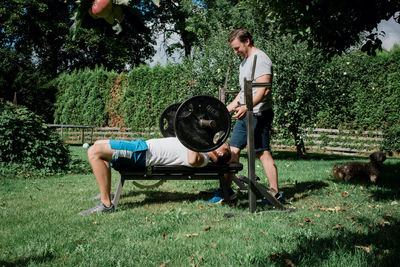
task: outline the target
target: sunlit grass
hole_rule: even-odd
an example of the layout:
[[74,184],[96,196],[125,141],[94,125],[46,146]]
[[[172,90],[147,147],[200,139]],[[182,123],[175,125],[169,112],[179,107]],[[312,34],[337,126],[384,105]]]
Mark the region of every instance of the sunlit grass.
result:
[[[248,214],[247,194],[240,194],[238,206],[218,205],[209,205],[204,202],[211,196],[200,192],[217,188],[218,181],[168,181],[158,188],[147,190],[136,189],[129,181],[125,185],[118,209],[116,213],[85,216],[78,215],[79,211],[92,207],[97,203],[87,199],[99,193],[93,175],[72,175],[31,180],[17,179],[0,179],[0,266],[28,265],[109,266],[201,266],[276,266],[293,264],[299,266],[396,266],[400,258],[400,212],[399,208],[400,158],[390,158],[386,161],[382,176],[377,185],[371,185],[365,182],[338,182],[331,179],[332,164],[353,160],[367,161],[366,157],[352,157],[318,154],[311,154],[308,160],[297,160],[293,152],[275,152],[274,156],[278,167],[280,188],[294,212],[267,211],[254,214]],[[78,146],[72,148],[74,154],[84,159],[87,151]],[[260,163],[256,161],[257,173],[264,184],[265,177]],[[223,217],[225,213],[247,214],[230,218]],[[119,174],[113,171],[113,188],[115,188]],[[242,161],[245,167],[241,174],[246,175],[246,155],[243,153]]]

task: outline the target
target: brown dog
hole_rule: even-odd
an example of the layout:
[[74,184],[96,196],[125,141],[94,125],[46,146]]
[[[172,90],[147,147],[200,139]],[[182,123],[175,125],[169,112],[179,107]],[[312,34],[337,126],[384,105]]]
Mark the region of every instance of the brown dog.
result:
[[386,157],[385,153],[378,151],[380,152],[375,152],[370,155],[370,163],[355,162],[351,162],[345,163],[340,166],[335,165],[333,168],[333,173],[335,178],[341,180],[345,180],[347,181],[353,178],[368,178],[371,182],[375,183],[381,170]]

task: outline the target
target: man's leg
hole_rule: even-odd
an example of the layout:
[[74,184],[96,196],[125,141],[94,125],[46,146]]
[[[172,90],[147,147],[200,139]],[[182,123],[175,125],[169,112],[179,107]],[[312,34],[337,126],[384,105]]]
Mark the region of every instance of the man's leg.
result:
[[[211,199],[206,202],[214,204],[216,203],[220,203],[224,200],[223,186],[224,185],[220,184],[220,188],[216,191],[214,195]],[[231,202],[235,197],[235,195],[232,189],[231,190],[231,186],[234,176],[234,174],[225,174],[224,177],[224,181],[223,181],[228,189],[231,199],[230,198]],[[232,146],[230,146],[231,154],[231,158],[230,163],[234,163],[239,162],[240,149]]]
[[[238,163],[239,161],[240,154],[241,150],[240,149],[236,147],[230,146],[231,154],[231,158],[230,163]],[[225,182],[228,187],[232,187],[231,186],[234,176],[234,174],[232,174],[228,173],[230,174],[225,174],[224,177]]]
[[278,181],[278,177],[277,168],[275,163],[270,152],[271,151],[264,150],[266,151],[261,151],[257,153],[257,156],[261,162],[263,166],[266,175],[269,182],[270,188],[277,192],[278,193],[279,192]]
[[111,162],[112,158],[113,151],[110,146],[109,140],[99,140],[94,143],[88,150],[88,156],[89,162],[91,166],[100,191],[100,198],[102,203],[107,207],[111,207],[110,191],[111,193],[111,171],[109,162]]

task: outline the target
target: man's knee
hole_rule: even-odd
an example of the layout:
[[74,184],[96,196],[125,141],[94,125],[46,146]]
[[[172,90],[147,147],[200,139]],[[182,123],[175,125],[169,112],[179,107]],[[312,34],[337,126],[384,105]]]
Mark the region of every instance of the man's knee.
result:
[[109,154],[113,155],[112,154],[112,151],[109,142],[109,140],[97,140],[93,145],[89,147],[88,152],[88,157],[89,161],[94,160],[100,159],[104,160],[109,161]]
[[272,162],[271,163],[275,164],[273,159],[272,156],[271,152],[267,150],[263,151],[261,151],[256,153],[257,157],[261,160],[260,161]]
[[241,151],[240,149],[236,147],[230,146],[231,154],[231,158],[230,162],[239,162],[240,151]]

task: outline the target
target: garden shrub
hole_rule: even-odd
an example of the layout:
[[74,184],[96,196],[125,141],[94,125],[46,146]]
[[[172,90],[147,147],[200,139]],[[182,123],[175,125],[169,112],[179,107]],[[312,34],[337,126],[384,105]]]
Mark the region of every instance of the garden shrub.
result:
[[67,72],[62,74],[56,79],[55,83],[58,88],[57,99],[55,105],[56,108],[54,116],[55,123],[62,124],[75,124],[80,125],[103,126],[108,124],[108,114],[106,104],[109,98],[108,94],[113,82],[118,75],[116,73],[107,71],[102,67],[97,67],[93,70],[86,69],[84,70],[75,71],[69,74]]
[[130,127],[135,131],[140,131],[149,128],[158,127],[159,118],[163,110],[168,106],[174,103],[180,103],[195,93],[190,91],[192,79],[186,70],[183,65],[171,64],[164,67],[158,65],[154,67],[142,66],[131,70],[128,75],[128,84],[123,99],[123,112],[124,124]]
[[29,176],[32,174],[49,175],[68,171],[74,163],[71,159],[68,147],[62,141],[56,131],[47,127],[42,118],[22,106],[18,106],[0,99],[0,174],[5,175],[19,175]]

